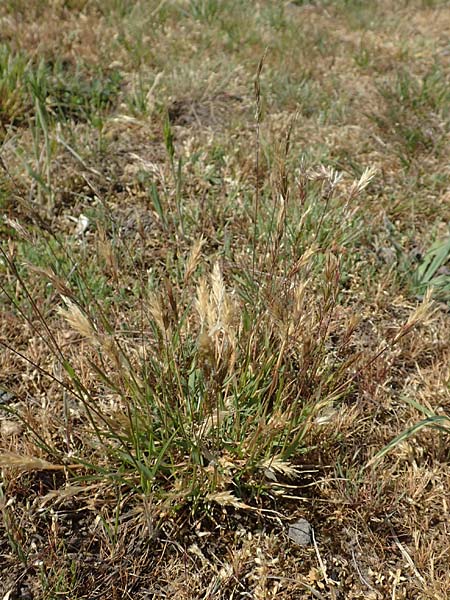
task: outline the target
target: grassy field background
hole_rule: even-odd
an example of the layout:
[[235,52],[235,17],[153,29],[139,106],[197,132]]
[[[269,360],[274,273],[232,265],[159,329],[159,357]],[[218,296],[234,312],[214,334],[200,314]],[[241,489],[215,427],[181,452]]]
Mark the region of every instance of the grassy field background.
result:
[[[125,598],[234,599],[446,599],[450,598],[449,543],[450,323],[450,44],[450,5],[440,0],[315,0],[239,2],[235,0],[3,0],[0,5],[0,468],[0,597],[6,600]],[[304,546],[292,539],[292,526],[302,518],[313,528]]]

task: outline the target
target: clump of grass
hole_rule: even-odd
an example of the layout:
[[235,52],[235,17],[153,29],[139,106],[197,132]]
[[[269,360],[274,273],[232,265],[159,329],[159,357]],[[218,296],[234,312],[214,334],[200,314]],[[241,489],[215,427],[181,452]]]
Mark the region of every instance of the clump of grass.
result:
[[[103,304],[88,280],[74,287],[62,274],[39,267],[36,272],[47,278],[60,313],[60,331],[50,329],[46,315],[38,307],[13,258],[3,252],[4,269],[16,280],[32,311],[28,317],[11,290],[2,290],[23,314],[52,357],[45,366],[36,363],[35,368],[60,387],[67,399],[57,412],[55,431],[44,434],[28,422],[38,445],[59,464],[83,465],[99,478],[118,481],[133,490],[154,495],[168,507],[215,497],[220,504],[247,501],[265,489],[268,465],[283,464],[288,471],[311,448],[320,432],[323,414],[332,411],[354,388],[358,371],[379,356],[363,357],[350,342],[359,320],[351,315],[345,323],[338,315],[345,263],[335,251],[354,241],[355,202],[375,174],[368,169],[356,183],[342,187],[338,173],[325,169],[301,170],[295,193],[280,165],[271,196],[264,196],[255,219],[258,234],[253,240],[255,252],[251,260],[236,247],[234,257],[241,265],[239,272],[218,260],[208,269],[204,254],[205,238],[194,240],[180,277],[165,276],[156,287],[143,284],[135,307],[128,306],[129,321]],[[75,427],[71,413],[83,421],[83,445],[70,436]],[[289,212],[299,189],[302,202],[295,209],[298,219],[295,228]],[[65,348],[60,334],[74,338],[74,347]],[[127,277],[115,262],[116,282]],[[279,197],[279,206],[274,212],[271,197]],[[83,270],[77,269],[83,282]]]
[[438,155],[443,149],[449,125],[449,94],[445,75],[440,66],[436,66],[420,78],[403,71],[397,72],[392,82],[382,85],[379,89],[385,103],[385,109],[383,113],[372,116],[385,136],[391,137],[398,147],[400,159],[407,165],[421,153]]
[[6,44],[0,44],[0,126],[5,127],[8,125],[15,125],[19,124],[25,120],[27,114],[31,107],[31,103],[26,94],[25,83],[26,75],[30,68],[30,61],[21,53],[14,54]]
[[418,294],[423,294],[428,289],[432,288],[436,298],[449,301],[450,297],[450,269],[447,265],[450,261],[450,236],[449,238],[437,240],[429,249],[426,253],[421,263],[417,268],[415,273],[413,282],[414,288]]
[[86,121],[98,128],[102,123],[105,115],[115,104],[120,91],[122,79],[118,71],[111,70],[107,72],[93,71],[87,66],[80,65],[75,69],[60,61],[56,61],[52,64],[41,61],[37,63],[23,53],[15,52],[6,44],[0,44],[0,122],[5,126],[16,126],[25,123],[32,113],[35,98],[39,98],[44,105],[48,114],[55,120],[62,123],[68,121],[73,122]]
[[[226,280],[219,262],[194,285],[195,274],[204,262],[202,237],[194,242],[186,261],[182,283],[166,278],[156,290],[141,289],[141,306],[133,312],[142,316],[138,334],[126,337],[126,329],[133,330],[133,323],[118,327],[117,319],[98,299],[97,292],[86,283],[82,297],[54,271],[49,282],[59,293],[63,305],[59,314],[80,339],[88,362],[84,365],[64,350],[56,332],[52,334],[12,259],[3,253],[5,270],[16,275],[34,315],[28,318],[31,325],[41,323],[37,331],[62,371],[57,380],[85,415],[89,435],[85,440],[85,455],[76,453],[80,461],[95,464],[104,475],[118,476],[131,486],[147,491],[157,488],[163,494],[189,496],[228,490],[239,495],[238,482],[256,474],[269,459],[292,460],[306,449],[303,442],[318,413],[345,394],[353,358],[342,359],[354,322],[342,333],[345,343],[332,347],[329,330],[339,299],[341,264],[332,251],[334,240],[330,230],[335,219],[329,213],[343,207],[330,201],[337,183],[335,175],[323,171],[319,177],[329,196],[320,212],[314,216],[316,229],[310,246],[296,251],[286,251],[308,225],[312,208],[305,209],[298,231],[288,232],[283,214],[287,208],[282,202],[275,219],[257,244],[257,265],[244,267],[237,277],[230,274]],[[351,200],[366,186],[367,173],[348,193]],[[60,462],[66,460],[54,441],[52,453]],[[112,411],[98,398],[109,397],[114,407]],[[310,172],[305,178],[317,181],[317,173]],[[315,184],[307,194],[318,194]],[[53,244],[52,253],[61,252]],[[6,287],[3,292],[13,299]],[[50,272],[39,268],[42,275]],[[57,264],[65,264],[61,256]]]

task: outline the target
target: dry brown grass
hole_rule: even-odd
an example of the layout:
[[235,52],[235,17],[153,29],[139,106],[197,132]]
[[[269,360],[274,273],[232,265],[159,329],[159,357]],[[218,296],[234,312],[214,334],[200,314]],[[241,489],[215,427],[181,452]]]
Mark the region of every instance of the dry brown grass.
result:
[[[0,8],[0,40],[10,61],[0,76],[0,234],[2,238],[0,320],[0,511],[0,596],[8,599],[154,598],[217,599],[246,598],[416,599],[444,600],[450,596],[448,516],[449,507],[448,434],[428,427],[401,442],[379,462],[372,459],[394,438],[424,417],[418,407],[437,415],[450,415],[450,315],[445,297],[427,304],[414,287],[413,273],[433,241],[447,236],[450,219],[448,152],[449,143],[448,46],[449,7],[439,1],[379,2],[258,2],[240,6],[206,0],[175,2],[7,1]],[[315,529],[312,545],[297,547],[286,533],[295,520],[305,517]],[[259,82],[261,117],[256,138],[254,76],[267,47]],[[179,420],[173,437],[158,438],[157,422]],[[81,215],[90,221],[83,233]]]

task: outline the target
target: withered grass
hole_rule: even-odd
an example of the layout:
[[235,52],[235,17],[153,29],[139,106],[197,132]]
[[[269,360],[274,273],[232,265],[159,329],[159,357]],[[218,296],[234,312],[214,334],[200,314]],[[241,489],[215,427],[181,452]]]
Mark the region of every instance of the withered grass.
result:
[[[450,8],[440,0],[380,1],[255,2],[200,0],[169,2],[7,0],[0,6],[0,440],[0,594],[2,598],[132,598],[229,599],[234,598],[443,599],[450,597],[449,555],[450,297],[449,46]],[[288,537],[289,526],[301,517],[314,527],[310,546],[299,547]]]

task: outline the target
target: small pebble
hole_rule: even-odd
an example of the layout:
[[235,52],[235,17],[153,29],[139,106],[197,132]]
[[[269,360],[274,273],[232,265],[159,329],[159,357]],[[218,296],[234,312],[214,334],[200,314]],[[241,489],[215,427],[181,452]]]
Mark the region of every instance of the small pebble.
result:
[[311,545],[312,541],[312,527],[310,523],[305,519],[300,519],[288,527],[288,537],[297,544],[301,546],[306,546]]

